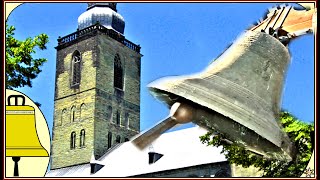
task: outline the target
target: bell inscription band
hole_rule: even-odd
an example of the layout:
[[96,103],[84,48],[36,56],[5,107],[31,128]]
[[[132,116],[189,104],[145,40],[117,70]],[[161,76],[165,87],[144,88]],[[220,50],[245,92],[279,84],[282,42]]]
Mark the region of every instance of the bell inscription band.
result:
[[[36,129],[35,118],[35,109],[31,106],[25,105],[25,97],[21,95],[10,95],[7,100],[8,104],[6,107],[6,157],[12,157],[12,159],[15,163],[14,168],[14,176],[19,176],[18,163],[21,157],[49,157],[47,150],[40,144]],[[11,106],[11,100],[14,99],[15,104]],[[21,105],[17,105],[20,98],[22,101]]]

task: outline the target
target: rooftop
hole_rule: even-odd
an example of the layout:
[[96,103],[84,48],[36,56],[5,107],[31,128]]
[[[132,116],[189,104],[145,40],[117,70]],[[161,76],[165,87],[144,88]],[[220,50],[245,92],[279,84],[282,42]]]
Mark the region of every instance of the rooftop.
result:
[[[92,160],[91,163],[95,163],[105,166],[94,174],[90,174],[90,163],[86,164],[63,168],[49,171],[46,176],[49,177],[61,176],[68,177],[126,177],[149,173],[181,168],[204,164],[223,162],[227,161],[224,155],[220,154],[221,148],[212,147],[201,143],[199,137],[207,132],[205,129],[198,127],[191,128],[165,133],[150,145],[150,147],[140,151],[131,141],[123,143],[109,151],[104,156],[97,160]],[[155,152],[163,155],[159,160],[152,164],[149,164],[148,153],[151,152]]]

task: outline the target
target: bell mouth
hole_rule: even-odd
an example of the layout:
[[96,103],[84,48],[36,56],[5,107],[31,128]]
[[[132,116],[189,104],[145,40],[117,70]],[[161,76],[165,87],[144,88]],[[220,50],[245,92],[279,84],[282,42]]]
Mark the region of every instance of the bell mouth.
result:
[[164,103],[170,108],[174,103],[178,101],[180,102],[187,101],[191,101],[188,99],[184,98],[183,94],[178,94],[172,93],[171,94],[170,89],[174,89],[179,88],[178,84],[183,83],[187,79],[193,79],[193,78],[199,73],[190,75],[174,76],[170,76],[161,78],[154,81],[148,84],[148,89],[151,95],[158,100]]
[[166,89],[161,87],[166,86],[169,84],[173,84],[170,82],[179,82],[179,79],[183,80],[182,76],[169,76],[171,77],[167,77],[161,78],[152,82],[149,84],[148,85],[148,89],[151,95],[156,99],[163,103],[170,109],[172,105],[176,102],[179,102],[186,101],[186,99],[180,96],[165,90],[163,89]]
[[169,108],[176,102],[180,100],[179,96],[177,96],[171,93],[161,90],[154,88],[149,88],[150,91],[149,91],[153,97],[154,97],[158,100],[162,102]]

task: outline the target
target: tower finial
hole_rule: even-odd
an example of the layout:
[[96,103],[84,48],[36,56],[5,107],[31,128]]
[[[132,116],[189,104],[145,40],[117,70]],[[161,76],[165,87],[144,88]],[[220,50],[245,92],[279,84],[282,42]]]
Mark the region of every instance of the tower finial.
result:
[[117,3],[102,3],[96,2],[98,3],[87,3],[88,5],[87,11],[88,10],[94,7],[108,7],[115,11],[116,12],[117,12],[116,5],[117,7]]

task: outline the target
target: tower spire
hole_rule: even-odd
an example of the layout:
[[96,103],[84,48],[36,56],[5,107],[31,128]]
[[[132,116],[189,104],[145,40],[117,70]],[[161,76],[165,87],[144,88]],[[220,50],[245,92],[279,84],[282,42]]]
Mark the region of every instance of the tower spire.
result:
[[117,12],[116,5],[117,7],[117,3],[101,3],[97,2],[99,3],[87,3],[88,5],[87,11],[88,10],[94,7],[108,7],[115,11],[116,12]]

